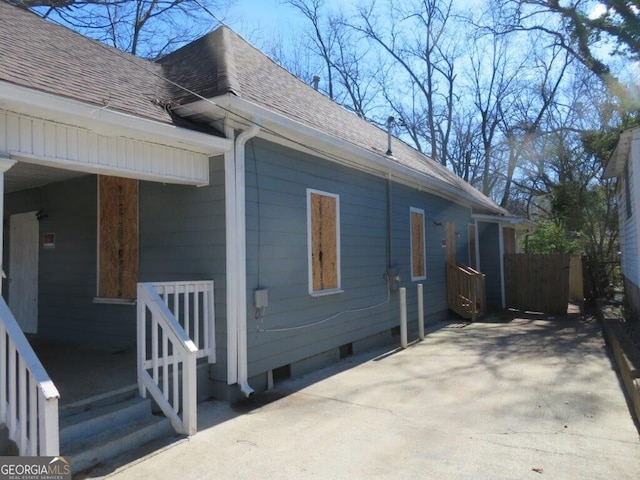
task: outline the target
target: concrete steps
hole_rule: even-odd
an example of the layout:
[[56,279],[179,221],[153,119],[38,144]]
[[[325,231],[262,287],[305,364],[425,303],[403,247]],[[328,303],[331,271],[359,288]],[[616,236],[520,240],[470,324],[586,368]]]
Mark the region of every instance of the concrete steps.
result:
[[113,394],[96,397],[60,409],[60,453],[69,461],[74,474],[91,468],[107,460],[163,437],[169,437],[176,435],[168,419],[163,416],[152,415],[151,400],[138,397],[136,389],[125,389]]

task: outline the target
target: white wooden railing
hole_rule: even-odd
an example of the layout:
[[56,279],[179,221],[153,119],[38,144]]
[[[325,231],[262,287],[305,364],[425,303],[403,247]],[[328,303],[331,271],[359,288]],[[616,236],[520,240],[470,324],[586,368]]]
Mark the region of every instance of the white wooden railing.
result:
[[59,456],[59,439],[58,406],[59,392],[43,367],[4,300],[0,297],[0,424],[4,423],[8,428],[9,438],[17,445],[19,455],[34,456]]
[[138,283],[137,314],[137,333],[138,351],[137,370],[140,395],[144,397],[149,393],[170,421],[176,432],[189,435],[195,434],[197,430],[197,379],[196,366],[198,349],[151,283]]
[[216,363],[215,334],[214,289],[214,281],[184,281],[180,282],[161,282],[152,284],[154,290],[158,293],[174,316],[198,348],[197,358],[208,357],[208,363]]

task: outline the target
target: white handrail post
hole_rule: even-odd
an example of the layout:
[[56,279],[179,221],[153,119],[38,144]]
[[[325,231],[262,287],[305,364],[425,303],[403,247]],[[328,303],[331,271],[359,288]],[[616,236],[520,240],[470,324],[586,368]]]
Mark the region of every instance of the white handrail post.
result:
[[186,352],[183,361],[183,421],[185,430],[184,434],[193,435],[197,432],[197,392],[196,352]]
[[423,284],[418,284],[417,287],[418,314],[418,323],[419,339],[423,341],[425,337],[424,326],[424,316],[423,293]]
[[39,434],[40,452],[40,456],[59,456],[59,430],[58,407],[58,401],[57,397],[46,399],[41,391],[38,396],[39,407],[39,418],[40,430]]
[[407,317],[406,294],[406,287],[399,288],[400,300],[400,329],[401,345],[402,349],[407,348],[408,344],[407,335]]

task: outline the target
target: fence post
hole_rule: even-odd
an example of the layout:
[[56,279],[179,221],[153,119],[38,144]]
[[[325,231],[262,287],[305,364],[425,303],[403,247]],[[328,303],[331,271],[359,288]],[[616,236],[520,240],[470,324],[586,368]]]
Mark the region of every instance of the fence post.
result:
[[406,288],[403,287],[399,289],[400,297],[400,329],[401,345],[402,349],[407,348],[408,344],[407,335],[407,317],[406,294]]
[[424,317],[423,294],[423,284],[418,284],[417,287],[418,314],[418,325],[419,339],[423,341],[425,337],[424,328]]

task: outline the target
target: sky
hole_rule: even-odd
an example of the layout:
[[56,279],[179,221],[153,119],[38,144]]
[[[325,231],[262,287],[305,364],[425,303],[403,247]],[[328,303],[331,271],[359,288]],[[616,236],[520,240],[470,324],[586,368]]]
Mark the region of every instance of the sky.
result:
[[291,30],[291,25],[302,23],[301,14],[288,5],[284,4],[281,0],[233,0],[235,3],[230,9],[225,19],[226,24],[246,39],[253,42],[275,31],[279,33],[286,33],[287,29]]

